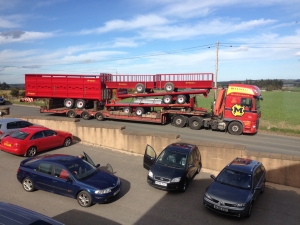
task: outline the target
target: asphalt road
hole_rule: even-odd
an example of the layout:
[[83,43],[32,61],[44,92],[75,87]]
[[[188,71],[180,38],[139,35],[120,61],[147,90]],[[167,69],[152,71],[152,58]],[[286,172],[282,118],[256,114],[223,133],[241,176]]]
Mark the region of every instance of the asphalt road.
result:
[[[259,132],[255,135],[245,135],[235,136],[228,133],[201,129],[203,130],[192,130],[188,128],[178,128],[174,127],[169,124],[165,125],[157,124],[148,124],[136,122],[127,122],[115,120],[110,120],[98,121],[94,119],[86,120],[81,119],[79,123],[85,123],[90,124],[95,123],[100,123],[113,125],[126,126],[126,130],[137,132],[152,132],[156,134],[178,134],[182,140],[193,140],[209,142],[214,142],[245,145],[247,150],[281,154],[300,155],[300,138],[277,135],[273,135]],[[31,116],[43,116],[48,117],[63,116],[65,115],[45,114],[39,112],[39,108],[35,107],[28,107],[13,105],[9,105],[10,109],[10,113],[12,116],[19,117],[30,115]]]
[[143,168],[142,163],[143,157],[139,155],[134,155],[122,152],[79,144],[75,144],[67,148],[59,148],[46,153],[63,153],[77,155],[84,151],[92,158],[95,163],[100,163],[103,169],[108,162],[113,167],[115,175],[120,177],[123,184],[123,188],[117,197],[113,202],[105,204],[97,204],[87,208],[80,207],[75,199],[69,198],[38,190],[31,193],[25,192],[16,178],[16,174],[19,164],[25,158],[16,156],[0,151],[0,186],[1,194],[0,201],[8,202],[19,205],[49,216],[66,224],[72,225],[127,224],[159,225],[174,224],[208,224],[224,225],[241,224],[255,224],[274,225],[281,224],[298,225],[300,220],[299,210],[300,194],[300,189],[268,183],[264,192],[255,203],[252,215],[249,219],[242,219],[223,216],[210,211],[203,206],[202,199],[206,188],[212,181],[209,177],[210,173],[201,171],[190,184],[185,193],[170,193],[153,188],[148,185],[146,181],[147,171]]

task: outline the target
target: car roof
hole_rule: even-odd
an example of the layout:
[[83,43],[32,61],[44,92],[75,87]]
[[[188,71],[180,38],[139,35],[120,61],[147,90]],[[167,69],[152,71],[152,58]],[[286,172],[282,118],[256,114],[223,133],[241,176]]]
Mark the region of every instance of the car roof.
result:
[[179,143],[173,143],[166,147],[165,150],[168,151],[176,151],[184,153],[189,153],[192,149],[196,147],[195,145],[187,143],[181,143],[177,142]]
[[60,222],[49,217],[39,213],[19,206],[9,203],[4,202],[0,202],[0,221],[4,222],[4,224],[8,224],[13,225],[18,224],[30,225],[30,224],[57,225],[62,225],[64,224]]
[[15,118],[2,118],[4,119],[0,119],[0,123],[6,122],[6,123],[10,122],[19,121],[26,121],[21,119]]
[[40,131],[46,130],[50,130],[49,128],[38,126],[29,126],[31,127],[20,128],[19,130],[23,132],[27,132],[30,133]]
[[248,173],[252,173],[257,166],[261,164],[259,161],[254,160],[247,158],[241,158],[237,157],[230,163],[225,167],[228,169],[230,169],[234,170]]
[[33,157],[23,160],[24,161],[20,164],[27,163],[38,161],[42,161],[53,162],[65,165],[69,165],[69,164],[81,159],[77,157],[72,155],[62,154],[44,154],[46,155],[41,155]]

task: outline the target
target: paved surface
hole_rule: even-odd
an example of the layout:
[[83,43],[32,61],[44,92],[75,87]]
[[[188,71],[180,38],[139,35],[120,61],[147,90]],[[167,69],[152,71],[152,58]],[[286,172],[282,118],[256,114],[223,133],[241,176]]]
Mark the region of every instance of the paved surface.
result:
[[[152,132],[156,134],[165,134],[165,133],[178,135],[179,134],[182,140],[194,140],[206,142],[214,142],[246,145],[247,150],[281,154],[300,155],[300,138],[276,135],[272,135],[258,132],[256,135],[241,135],[239,136],[231,135],[227,133],[202,129],[203,130],[192,130],[188,128],[177,128],[170,125],[152,124],[148,124],[136,122],[127,122],[115,120],[111,120],[98,121],[94,119],[86,120],[81,119],[79,123],[85,124],[100,123],[110,125],[126,126],[127,130],[135,132]],[[50,118],[58,116],[61,117],[65,115],[57,115],[40,113],[38,107],[27,107],[14,105],[10,105],[10,112],[12,116],[20,117],[28,115],[33,116],[44,116]]]
[[248,219],[241,219],[222,216],[205,209],[202,203],[202,198],[206,188],[211,182],[208,171],[201,171],[190,184],[185,193],[170,193],[158,190],[149,186],[146,181],[147,172],[143,167],[142,163],[143,157],[140,155],[134,155],[122,152],[85,145],[79,144],[75,144],[67,148],[59,148],[46,153],[63,153],[77,155],[83,151],[90,155],[95,163],[100,163],[103,169],[108,162],[113,167],[115,175],[119,176],[123,183],[123,188],[118,197],[115,201],[107,204],[98,204],[88,208],[83,208],[79,206],[76,200],[69,198],[38,190],[34,192],[30,193],[25,192],[16,178],[16,174],[19,164],[24,158],[16,156],[0,151],[0,186],[1,194],[0,201],[8,202],[19,205],[44,214],[67,224],[73,225],[126,224],[179,224],[215,224],[219,225],[244,224],[258,224],[271,225],[281,224],[298,225],[300,220],[299,208],[300,196],[300,189],[268,183],[264,194],[261,195],[254,206],[252,217]]

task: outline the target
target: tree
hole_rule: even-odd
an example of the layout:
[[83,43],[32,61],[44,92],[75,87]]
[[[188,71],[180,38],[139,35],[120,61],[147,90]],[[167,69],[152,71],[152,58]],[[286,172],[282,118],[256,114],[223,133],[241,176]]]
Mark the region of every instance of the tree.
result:
[[0,81],[0,90],[7,90],[11,87],[9,85],[4,82],[2,84]]
[[16,88],[12,88],[10,92],[10,94],[14,97],[18,97],[19,95],[19,90]]

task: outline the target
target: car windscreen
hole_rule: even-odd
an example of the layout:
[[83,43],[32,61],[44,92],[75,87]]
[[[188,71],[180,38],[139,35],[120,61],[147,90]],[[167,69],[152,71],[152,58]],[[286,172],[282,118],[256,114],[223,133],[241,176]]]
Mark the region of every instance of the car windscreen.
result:
[[161,164],[172,167],[181,168],[185,168],[187,160],[187,156],[186,154],[174,151],[163,151],[159,156],[156,161],[156,163]]
[[79,160],[69,165],[68,166],[69,171],[73,174],[76,179],[83,179],[88,177],[94,173],[94,172],[98,169],[86,161],[84,160]]
[[29,133],[20,131],[15,131],[17,132],[12,133],[10,136],[17,139],[24,140],[27,136],[28,138]]
[[251,187],[252,182],[252,178],[251,174],[246,173],[238,171],[228,169],[224,169],[217,177],[215,180],[215,181],[232,186],[244,189],[250,189]]

